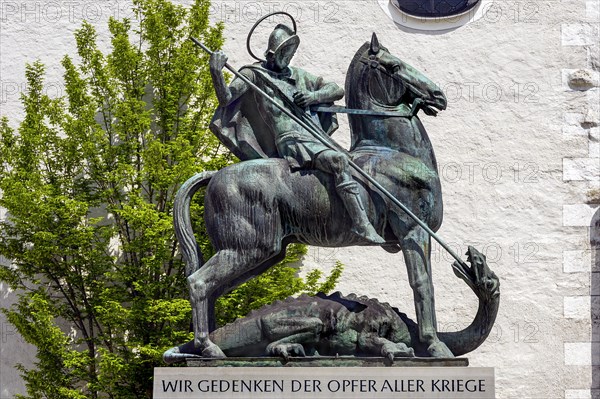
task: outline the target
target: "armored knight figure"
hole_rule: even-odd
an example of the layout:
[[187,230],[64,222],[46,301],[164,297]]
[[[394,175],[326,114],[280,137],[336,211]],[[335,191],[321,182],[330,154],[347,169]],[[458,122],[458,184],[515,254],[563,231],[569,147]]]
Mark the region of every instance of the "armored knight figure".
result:
[[[333,176],[336,190],[352,220],[352,231],[368,243],[385,244],[384,240],[375,230],[368,218],[359,196],[358,185],[353,179],[347,157],[344,153],[332,149],[324,144],[298,123],[289,117],[262,96],[252,90],[243,80],[236,77],[228,87],[221,72],[228,58],[223,52],[217,51],[211,55],[210,68],[219,104],[211,125],[212,132],[242,160],[274,157],[286,159],[292,170],[305,169],[316,169]],[[283,106],[309,123],[326,139],[337,129],[335,114],[311,112],[310,106],[332,103],[344,96],[344,90],[335,83],[326,81],[299,68],[290,67],[289,64],[297,49],[300,41],[294,30],[283,24],[278,24],[270,35],[264,61],[245,66],[238,71]]]

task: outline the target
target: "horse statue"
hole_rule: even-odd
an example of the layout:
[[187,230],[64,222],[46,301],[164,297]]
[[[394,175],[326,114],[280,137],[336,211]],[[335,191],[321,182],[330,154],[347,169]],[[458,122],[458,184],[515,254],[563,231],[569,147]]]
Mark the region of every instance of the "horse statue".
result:
[[[199,173],[184,183],[177,194],[174,213],[175,230],[186,266],[193,314],[194,334],[194,354],[206,357],[225,357],[223,351],[210,340],[209,333],[214,330],[214,301],[220,296],[284,259],[287,244],[298,243],[328,247],[342,247],[356,245],[369,245],[350,232],[351,226],[347,212],[335,190],[332,175],[310,170],[291,171],[286,160],[271,158],[245,161],[217,171]],[[373,34],[372,40],[359,48],[349,66],[345,86],[347,108],[357,112],[349,115],[352,143],[350,152],[353,162],[405,205],[433,231],[439,230],[442,220],[441,187],[432,145],[416,112],[420,109],[431,115],[446,108],[446,99],[436,85],[416,70],[390,53]],[[359,184],[359,193],[370,221],[385,243],[382,247],[391,252],[402,252],[407,266],[409,283],[413,291],[419,329],[418,337],[431,357],[453,357],[452,351],[437,337],[430,258],[431,244],[429,234],[378,190],[370,182],[355,176]],[[205,226],[216,253],[204,263],[193,233],[189,210],[192,195],[201,187],[206,187],[205,202]]]

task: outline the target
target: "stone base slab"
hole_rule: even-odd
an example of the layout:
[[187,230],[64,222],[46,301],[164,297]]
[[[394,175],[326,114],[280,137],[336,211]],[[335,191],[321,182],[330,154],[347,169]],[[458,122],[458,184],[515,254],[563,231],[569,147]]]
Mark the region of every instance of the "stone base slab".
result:
[[495,377],[493,368],[445,367],[277,367],[231,367],[173,367],[155,368],[154,383],[154,399],[190,399],[194,398],[213,399],[313,399],[406,399],[495,399]]
[[188,358],[186,362],[188,367],[467,367],[469,364],[468,358],[395,358],[393,362],[387,358],[381,357],[333,357],[322,356],[318,357],[291,357],[287,361],[280,357],[232,357],[219,359],[197,358]]

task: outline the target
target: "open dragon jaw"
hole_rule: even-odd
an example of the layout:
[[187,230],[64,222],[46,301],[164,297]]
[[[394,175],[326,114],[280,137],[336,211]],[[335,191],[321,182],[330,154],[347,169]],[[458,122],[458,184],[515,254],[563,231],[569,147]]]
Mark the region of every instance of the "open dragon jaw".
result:
[[[248,49],[257,62],[236,70],[227,64],[227,56],[221,51],[211,52],[210,68],[219,104],[211,123],[211,131],[242,161],[221,170],[195,175],[183,184],[175,202],[175,229],[186,265],[194,323],[194,340],[165,351],[164,360],[168,363],[197,359],[250,358],[264,357],[279,358],[283,364],[301,358],[379,358],[390,364],[400,358],[425,358],[450,359],[471,352],[484,342],[492,329],[499,307],[499,279],[486,265],[485,256],[470,245],[465,262],[436,234],[443,217],[441,187],[434,150],[419,116],[435,116],[448,105],[443,92],[426,76],[388,51],[375,34],[357,50],[349,65],[344,89],[314,74],[289,65],[300,44],[295,20],[288,14],[279,11],[290,18],[291,24],[279,24],[272,30],[264,57],[256,57],[249,42],[257,25],[273,14],[261,18],[248,34]],[[292,297],[266,306],[230,324],[215,328],[214,299],[283,260],[287,245],[294,242],[326,247],[369,246],[404,255],[417,318],[413,321],[395,307],[358,293]],[[462,331],[438,333],[434,301],[430,252],[433,238],[457,260],[452,265],[455,274],[470,287],[480,304],[471,324]],[[200,187],[205,187],[205,225],[216,254],[204,262],[194,237],[189,210],[191,198]],[[347,113],[353,145],[347,151],[330,137],[338,127],[336,113]],[[228,85],[222,71],[226,68],[236,75]],[[345,97],[346,107],[333,104]],[[195,43],[210,51],[194,38]]]

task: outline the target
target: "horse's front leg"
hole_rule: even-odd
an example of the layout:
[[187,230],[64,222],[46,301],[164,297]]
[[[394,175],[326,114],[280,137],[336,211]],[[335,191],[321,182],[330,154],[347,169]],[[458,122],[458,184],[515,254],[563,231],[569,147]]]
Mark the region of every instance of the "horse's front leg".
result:
[[427,346],[429,354],[434,357],[446,358],[455,357],[444,343],[440,341],[437,335],[437,326],[434,302],[434,293],[431,273],[430,254],[430,239],[428,234],[420,227],[416,226],[405,236],[401,244],[407,268],[409,283],[413,291],[417,319],[419,332],[419,340]]

